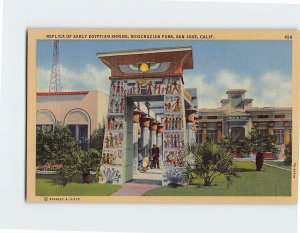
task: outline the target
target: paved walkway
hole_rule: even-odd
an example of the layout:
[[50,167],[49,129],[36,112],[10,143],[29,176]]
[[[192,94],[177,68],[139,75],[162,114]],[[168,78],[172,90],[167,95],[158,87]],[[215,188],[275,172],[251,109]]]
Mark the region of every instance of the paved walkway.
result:
[[127,183],[123,184],[121,188],[116,192],[111,195],[114,196],[141,196],[148,191],[161,186],[157,185],[149,184],[144,184],[131,182],[129,183]]
[[138,171],[134,174],[133,175],[133,179],[137,179],[154,180],[162,180],[162,169],[155,168],[153,169],[148,169],[146,172],[142,172],[142,173]]
[[111,195],[114,196],[141,196],[148,191],[158,187],[161,187],[161,182],[162,178],[161,169],[149,169],[144,173],[140,173],[139,171],[135,174],[133,176],[134,179],[122,185],[122,187],[116,192]]

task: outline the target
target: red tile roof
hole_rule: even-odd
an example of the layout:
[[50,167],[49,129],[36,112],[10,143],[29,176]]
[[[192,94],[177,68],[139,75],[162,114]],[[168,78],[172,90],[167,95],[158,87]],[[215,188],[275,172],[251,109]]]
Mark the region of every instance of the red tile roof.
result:
[[36,93],[38,97],[39,96],[49,96],[64,95],[85,95],[89,93],[89,91],[70,91],[66,92],[38,92]]

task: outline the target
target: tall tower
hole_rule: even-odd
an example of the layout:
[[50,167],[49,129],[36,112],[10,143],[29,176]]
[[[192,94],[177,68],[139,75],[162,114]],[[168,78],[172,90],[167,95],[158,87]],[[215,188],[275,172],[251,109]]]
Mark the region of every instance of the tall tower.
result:
[[52,67],[50,79],[49,92],[55,92],[62,91],[61,82],[60,68],[59,59],[59,42],[58,40],[54,40],[53,48],[53,52]]

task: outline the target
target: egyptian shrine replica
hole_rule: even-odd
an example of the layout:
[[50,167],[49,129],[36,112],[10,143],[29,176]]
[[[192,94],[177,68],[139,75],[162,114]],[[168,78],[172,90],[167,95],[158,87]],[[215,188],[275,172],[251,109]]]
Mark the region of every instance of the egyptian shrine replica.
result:
[[174,48],[166,48],[105,53],[98,53],[97,57],[111,69],[111,84],[108,107],[108,113],[103,146],[102,156],[104,160],[101,169],[102,177],[99,182],[108,183],[117,183],[122,184],[134,178],[134,174],[138,173],[137,161],[141,158],[150,158],[151,148],[154,143],[160,149],[161,169],[161,176],[162,186],[173,182],[185,184],[184,165],[184,149],[187,143],[195,142],[195,114],[197,110],[193,108],[193,98],[189,91],[184,89],[184,83],[183,70],[193,68],[192,47],[176,47]]

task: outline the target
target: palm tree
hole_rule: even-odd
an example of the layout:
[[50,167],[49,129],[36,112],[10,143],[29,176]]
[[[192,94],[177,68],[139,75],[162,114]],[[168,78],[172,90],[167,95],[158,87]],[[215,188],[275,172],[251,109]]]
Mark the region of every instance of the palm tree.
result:
[[227,185],[229,185],[233,182],[233,178],[238,177],[236,170],[236,168],[233,163],[233,156],[229,152],[225,150],[219,145],[211,142],[210,140],[203,144],[195,144],[188,147],[187,150],[188,154],[194,154],[194,164],[190,165],[191,168],[190,171],[191,172],[200,178],[204,180],[203,186],[210,186],[217,176],[225,175],[227,181]]

